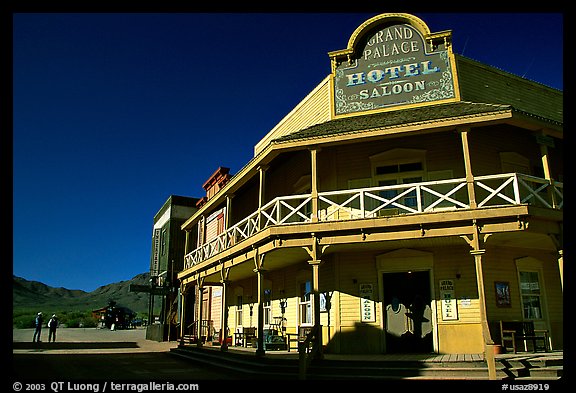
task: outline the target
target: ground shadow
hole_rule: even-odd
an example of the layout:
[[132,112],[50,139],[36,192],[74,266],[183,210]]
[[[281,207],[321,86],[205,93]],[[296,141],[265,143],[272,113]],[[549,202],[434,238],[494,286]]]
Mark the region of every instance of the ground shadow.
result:
[[[192,381],[211,380],[211,383],[217,380],[246,379],[241,373],[222,369],[205,364],[196,364],[164,352],[154,352],[132,353],[128,351],[113,353],[96,353],[88,351],[84,353],[47,352],[41,353],[17,353],[12,355],[12,377],[19,381],[29,380],[48,381],[108,381],[125,381],[134,382],[186,380]],[[99,391],[87,385],[83,390]],[[52,385],[48,384],[44,388],[47,392]],[[121,343],[106,343],[116,345]],[[96,387],[103,389],[102,385]]]
[[140,348],[136,342],[39,342],[13,342],[13,349],[28,349],[32,350],[36,349],[47,350],[70,349],[102,349],[125,348]]

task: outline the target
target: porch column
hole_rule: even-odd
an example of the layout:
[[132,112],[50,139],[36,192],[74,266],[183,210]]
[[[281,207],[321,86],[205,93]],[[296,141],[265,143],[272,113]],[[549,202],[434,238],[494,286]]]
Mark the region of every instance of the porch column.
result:
[[314,324],[317,334],[317,339],[316,344],[318,347],[316,354],[316,358],[323,358],[322,336],[323,336],[320,324],[320,297],[319,274],[319,268],[322,263],[318,249],[318,238],[313,234],[312,252],[310,254],[313,258],[307,262],[312,266],[312,284],[313,306],[313,312]]
[[228,339],[228,318],[227,295],[227,290],[229,282],[228,277],[230,268],[226,268],[222,267],[221,274],[221,281],[222,286],[221,293],[221,308],[222,312],[220,335],[221,344],[220,351],[228,351],[227,337]]
[[257,310],[258,314],[257,319],[257,343],[256,356],[265,356],[264,341],[264,311],[263,307],[264,297],[264,260],[265,254],[260,254],[256,248],[254,258],[255,267],[254,271],[257,275]]
[[225,228],[226,230],[230,228],[232,221],[231,222],[232,204],[232,199],[233,199],[235,195],[233,194],[228,194],[230,195],[226,195],[226,211],[225,224]]
[[488,368],[489,379],[493,380],[496,379],[496,370],[494,354],[494,343],[491,337],[487,319],[485,292],[485,287],[483,277],[482,255],[486,254],[484,249],[481,248],[480,230],[475,220],[473,224],[474,230],[471,244],[472,248],[470,254],[474,257],[478,292],[480,317],[484,343],[484,353]]
[[460,132],[462,144],[466,176],[467,187],[469,199],[470,208],[476,208],[477,206],[475,195],[474,184],[474,178],[472,173],[471,160],[468,141],[468,136],[469,128],[461,128],[457,130]]
[[266,178],[265,173],[268,168],[267,166],[258,166],[259,176],[259,188],[258,199],[259,197],[258,204],[258,228],[259,230],[263,229],[262,222],[261,208],[264,204],[265,198],[265,182]]
[[540,148],[541,158],[542,162],[545,179],[550,180],[551,178],[551,174],[549,165],[548,154],[549,156],[547,145],[541,143],[539,144]]
[[203,283],[203,278],[199,278],[198,281],[198,295],[197,299],[198,303],[198,311],[197,330],[197,346],[200,347],[202,346],[202,326],[203,304],[203,290],[204,292]]
[[189,252],[190,242],[189,240],[190,236],[190,230],[185,230],[185,240],[184,255],[187,255],[190,251]]
[[563,227],[564,226],[560,225],[560,233],[556,234],[550,234],[549,236],[555,246],[557,253],[557,258],[562,292],[563,290]]
[[563,249],[559,249],[561,250],[558,250],[558,261],[560,277],[562,293],[563,291]]
[[548,146],[553,147],[553,139],[541,133],[541,134],[537,136],[537,140],[540,147],[541,157],[545,179],[549,181],[550,185],[547,189],[551,204],[552,208],[557,208],[556,196],[554,190],[554,180],[552,179],[548,156],[549,158]]
[[184,345],[184,340],[186,321],[186,312],[185,314],[186,306],[186,284],[182,284],[180,287],[180,341],[180,345]]
[[310,148],[311,158],[311,199],[312,205],[311,222],[318,222],[318,185],[317,162],[317,154],[320,149],[318,148]]

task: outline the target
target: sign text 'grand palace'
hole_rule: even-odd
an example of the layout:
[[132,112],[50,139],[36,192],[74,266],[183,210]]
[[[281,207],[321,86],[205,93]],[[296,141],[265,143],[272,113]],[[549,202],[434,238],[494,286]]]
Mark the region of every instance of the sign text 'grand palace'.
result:
[[455,98],[454,80],[448,50],[439,50],[428,54],[424,39],[418,30],[408,25],[394,25],[377,31],[366,39],[354,58],[349,62],[343,62],[337,66],[334,79],[334,92],[335,114],[338,115],[408,104]]

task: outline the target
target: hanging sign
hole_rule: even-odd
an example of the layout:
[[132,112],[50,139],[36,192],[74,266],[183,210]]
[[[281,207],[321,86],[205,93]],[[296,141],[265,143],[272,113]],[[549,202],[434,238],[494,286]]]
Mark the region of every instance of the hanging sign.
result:
[[355,57],[336,65],[334,77],[334,108],[335,116],[370,110],[424,102],[452,99],[456,97],[453,74],[450,58],[451,54],[447,48],[428,53],[425,39],[417,29],[407,24],[397,24],[382,28],[368,35],[359,45],[355,52]]
[[157,276],[159,272],[159,268],[160,246],[160,242],[161,228],[155,228],[153,235],[153,252],[150,270],[150,276]]
[[440,288],[442,319],[446,321],[447,320],[458,320],[457,302],[454,291],[454,285],[453,280],[440,280],[439,284]]
[[375,308],[375,304],[373,298],[373,284],[360,284],[359,293],[361,301],[361,322],[376,322]]

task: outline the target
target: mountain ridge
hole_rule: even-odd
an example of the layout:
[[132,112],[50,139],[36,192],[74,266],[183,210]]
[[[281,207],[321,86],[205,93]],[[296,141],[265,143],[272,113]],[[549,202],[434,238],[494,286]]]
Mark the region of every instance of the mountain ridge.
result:
[[13,274],[13,284],[12,288],[13,300],[13,310],[48,308],[62,310],[91,311],[107,306],[109,301],[113,300],[119,305],[129,308],[136,312],[148,312],[149,295],[145,293],[131,292],[129,290],[131,284],[144,285],[149,285],[149,273],[140,273],[131,279],[105,285],[90,292],[76,289],[71,290],[61,287],[52,287],[38,281],[31,281]]

